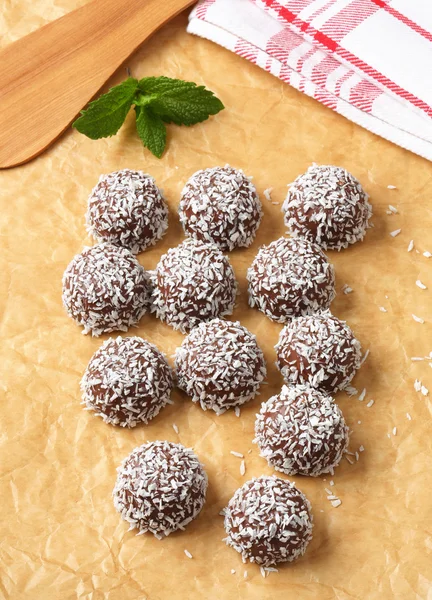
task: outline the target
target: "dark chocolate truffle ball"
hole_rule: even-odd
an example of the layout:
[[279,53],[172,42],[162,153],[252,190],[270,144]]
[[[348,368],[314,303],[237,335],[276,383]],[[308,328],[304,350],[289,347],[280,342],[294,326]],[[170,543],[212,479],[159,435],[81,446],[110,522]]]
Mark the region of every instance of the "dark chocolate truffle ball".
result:
[[224,321],[218,318],[206,323],[202,323],[192,331],[177,350],[175,363],[179,388],[183,390],[205,410],[213,409],[218,415],[224,413],[227,409],[241,405],[253,398],[258,392],[260,386],[266,375],[266,368],[263,354],[256,341],[256,337],[238,322]]
[[262,217],[262,207],[255,187],[242,171],[233,168],[227,165],[198,171],[190,178],[183,189],[179,209],[180,220],[187,235],[205,242],[216,244],[220,249],[225,251],[240,247],[248,247],[254,239]]
[[335,296],[334,269],[318,246],[312,244],[305,240],[290,239],[282,237],[266,246],[261,247],[247,274],[249,285],[249,303],[251,307],[256,307],[270,318],[281,323],[285,323],[292,317],[327,309],[330,305]]
[[285,222],[293,236],[300,236],[318,244],[323,248],[340,250],[364,238],[372,215],[372,208],[368,201],[368,196],[357,179],[342,167],[312,165],[306,173],[296,178],[289,190],[282,209],[285,214]]
[[129,523],[131,529],[137,528],[139,535],[150,531],[156,538],[161,539],[178,530],[183,530],[187,524],[197,517],[204,504],[208,482],[207,476],[203,466],[193,451],[181,445],[165,441],[155,441],[143,445],[135,449],[123,462],[119,469],[113,493],[114,506],[125,521]]
[[313,520],[309,501],[301,491],[291,482],[277,477],[262,476],[248,481],[235,492],[224,512],[224,524],[227,535],[225,542],[242,555],[243,563],[248,561],[267,567],[282,562],[291,562],[303,555],[312,537]]
[[67,268],[63,277],[63,303],[67,312],[76,322],[84,327],[84,333],[91,333],[96,336],[118,330],[127,331],[129,327],[137,323],[149,307],[150,301],[150,293],[148,283],[148,274],[128,250],[109,243],[103,243],[85,250],[80,254],[76,255]]
[[237,287],[234,272],[228,260],[216,246],[203,243],[193,239],[186,239],[182,244],[169,250],[160,260],[152,277],[153,288],[152,309],[160,319],[184,333],[190,330],[201,322],[231,314],[235,303]]
[[128,248],[132,253],[138,253],[155,244],[166,232],[168,225],[168,209],[162,194],[152,177],[140,171],[125,169],[101,176],[98,183],[92,191],[88,201],[88,208],[86,218],[88,232],[98,241],[109,242]]
[[162,408],[169,402],[173,383],[172,372],[163,354],[153,345],[139,337],[119,338],[108,339],[96,352],[91,359],[81,382],[83,401],[88,409],[92,410],[107,423],[131,428],[140,423],[146,424],[159,413]]
[[349,439],[349,431],[339,408],[332,398],[307,385],[297,386],[283,386],[281,392],[263,403],[255,424],[255,437],[254,442],[258,444],[262,456],[277,470],[289,475],[301,474],[299,475],[318,476],[325,473],[333,473],[333,469],[338,465],[347,448]]
[[325,392],[331,393],[344,388],[350,383],[360,366],[361,360],[361,347],[350,328],[346,323],[333,316],[328,310],[318,314],[293,318],[280,333],[279,341],[276,347],[277,355],[277,364],[287,384],[301,384],[306,383]]

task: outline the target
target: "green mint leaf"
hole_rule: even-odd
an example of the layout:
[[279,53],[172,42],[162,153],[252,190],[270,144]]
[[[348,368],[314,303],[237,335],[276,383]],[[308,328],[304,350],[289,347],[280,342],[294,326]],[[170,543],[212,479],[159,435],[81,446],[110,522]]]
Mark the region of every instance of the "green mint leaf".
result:
[[73,127],[91,139],[98,139],[115,135],[123,123],[134,101],[134,97],[138,87],[138,81],[133,78],[129,78],[120,84],[110,89],[109,91],[90,103],[87,109],[81,111],[81,116],[73,123]]
[[149,77],[140,80],[138,86],[141,92],[151,95],[152,99],[149,103],[154,114],[159,116],[165,122],[189,126],[205,120],[211,115],[216,114],[225,107],[220,100],[209,90],[202,86],[198,86],[194,83],[165,77]]
[[165,148],[166,142],[166,128],[161,118],[153,113],[152,109],[147,106],[135,106],[136,116],[136,126],[138,134],[143,143],[157,158],[161,158]]
[[163,76],[158,77],[146,77],[139,80],[138,85],[139,90],[146,94],[162,94],[168,91],[192,88],[196,87],[196,83],[177,79],[170,78]]

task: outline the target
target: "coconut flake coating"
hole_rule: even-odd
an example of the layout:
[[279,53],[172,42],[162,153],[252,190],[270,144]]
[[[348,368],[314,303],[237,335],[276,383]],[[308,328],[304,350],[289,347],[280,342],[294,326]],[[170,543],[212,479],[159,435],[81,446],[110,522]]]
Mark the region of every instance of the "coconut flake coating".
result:
[[256,337],[238,322],[229,322],[217,318],[207,323],[202,323],[192,330],[177,350],[175,361],[178,387],[186,392],[194,402],[199,403],[203,410],[212,409],[219,415],[230,408],[244,404],[253,398],[258,392],[260,386],[266,375],[266,369],[264,356],[256,341]]
[[248,247],[254,239],[262,217],[262,207],[256,190],[250,179],[244,175],[243,171],[235,169],[228,165],[198,171],[190,178],[183,189],[179,209],[179,215],[185,234],[205,242],[216,244],[222,250],[229,251],[239,247]]
[[266,246],[262,246],[247,273],[249,297],[249,305],[259,309],[271,319],[284,324],[292,317],[316,312],[322,310],[328,309],[335,296],[335,280],[334,269],[318,246],[305,240],[282,237]]
[[137,529],[139,535],[150,531],[156,538],[161,539],[178,530],[183,530],[199,513],[204,505],[208,482],[207,476],[203,466],[192,450],[181,445],[165,441],[154,441],[135,448],[118,469],[117,479],[113,492],[114,506],[124,520],[130,524],[130,529]]
[[281,392],[263,403],[255,423],[255,436],[254,443],[258,444],[262,456],[277,470],[289,475],[299,475],[318,476],[325,473],[333,473],[333,469],[338,465],[347,448],[349,440],[349,430],[339,408],[332,398],[306,385],[283,386]]
[[303,555],[312,537],[313,520],[310,503],[303,493],[295,487],[294,483],[274,476],[262,476],[246,482],[234,494],[224,512],[224,523],[227,536],[224,541],[242,555],[243,562],[249,561],[265,567],[282,562],[291,562]]
[[292,318],[281,332],[278,343],[275,347],[277,354],[277,365],[287,384],[308,384],[325,392],[332,393],[344,388],[349,384],[360,367],[361,361],[361,346],[348,325],[334,316],[328,310],[318,314]]
[[88,208],[86,216],[87,231],[98,241],[110,242],[127,248],[134,254],[138,253],[155,244],[166,232],[168,225],[168,208],[160,190],[151,176],[139,171],[123,170],[100,176],[98,183],[92,191],[88,200]]
[[154,345],[139,337],[109,338],[95,353],[89,363],[81,382],[83,401],[87,408],[93,411],[107,423],[131,428],[141,423],[147,424],[169,401],[173,383],[172,372],[163,354]]
[[369,221],[372,215],[372,208],[368,200],[368,195],[355,177],[343,168],[325,165],[321,166],[313,165],[305,173],[296,178],[289,190],[281,210],[285,213],[285,222],[293,236],[300,236],[318,244],[323,248],[341,250],[358,241],[363,240],[367,230],[370,226]]
[[231,314],[235,303],[237,288],[234,272],[229,261],[215,245],[211,245],[189,238],[178,246],[169,250],[166,254],[162,256],[152,276],[153,291],[152,302],[152,311],[156,313],[158,318],[184,333],[197,326],[200,322]]
[[145,270],[128,250],[109,243],[103,243],[93,247],[86,248],[71,261],[63,276],[63,303],[67,312],[76,322],[84,327],[84,333],[91,333],[96,336],[118,330],[127,331],[130,326],[137,324],[150,305],[149,277]]

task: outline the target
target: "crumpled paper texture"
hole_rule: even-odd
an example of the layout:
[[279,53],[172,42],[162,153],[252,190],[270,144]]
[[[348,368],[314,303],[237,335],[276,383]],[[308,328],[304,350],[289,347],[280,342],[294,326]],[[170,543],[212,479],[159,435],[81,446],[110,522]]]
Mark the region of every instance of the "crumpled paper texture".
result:
[[[0,294],[1,338],[0,348],[2,411],[0,430],[0,598],[15,600],[93,600],[298,599],[432,599],[430,553],[432,545],[431,520],[432,472],[431,468],[430,399],[413,390],[416,377],[432,390],[432,371],[426,362],[411,362],[410,357],[427,355],[432,349],[431,264],[421,253],[432,248],[430,195],[432,172],[430,163],[368,133],[228,51],[185,33],[187,15],[181,15],[159,32],[127,63],[135,77],[163,74],[204,83],[222,99],[227,109],[207,122],[190,128],[168,127],[168,150],[160,161],[144,151],[134,130],[132,114],[116,137],[94,142],[70,129],[49,151],[29,164],[0,174],[1,284]],[[230,163],[253,177],[262,198],[265,216],[253,247],[229,254],[241,287],[234,316],[255,333],[268,361],[268,378],[260,396],[243,408],[239,419],[231,412],[220,417],[203,411],[177,390],[173,401],[150,425],[129,431],[108,426],[80,406],[79,382],[89,359],[105,338],[89,338],[65,315],[61,302],[61,276],[72,256],[91,242],[85,234],[84,219],[87,197],[100,174],[127,167],[151,173],[164,190],[170,206],[170,227],[164,240],[138,258],[148,268],[154,268],[161,254],[183,238],[176,212],[183,183],[197,169]],[[223,520],[218,514],[238,486],[250,477],[273,472],[252,444],[254,419],[260,403],[281,388],[282,380],[274,365],[274,347],[281,327],[247,306],[245,273],[259,247],[285,233],[280,207],[288,184],[312,162],[342,165],[357,176],[371,196],[374,210],[374,226],[364,242],[340,253],[328,252],[336,268],[338,295],[331,308],[337,316],[347,320],[370,355],[353,383],[359,390],[368,389],[363,403],[342,393],[336,397],[352,430],[350,449],[366,448],[353,465],[344,460],[333,477],[293,478],[312,503],[315,521],[314,538],[304,558],[263,580],[257,567],[243,565],[238,554],[223,543]],[[210,482],[206,507],[188,529],[161,542],[149,536],[135,536],[115,511],[110,497],[119,463],[135,446],[161,438],[193,446],[207,470]],[[77,6],[76,1],[17,0],[2,7],[0,30],[3,45]],[[184,336],[148,315],[132,333],[145,337],[171,357]],[[326,498],[330,478],[343,505],[334,509]],[[229,450],[246,454],[246,476],[240,476],[240,462]],[[272,203],[265,200],[263,190],[273,186]],[[127,74],[122,69],[109,84],[119,83]],[[387,216],[388,203],[396,206],[400,214]],[[425,292],[414,285],[417,278],[429,286]],[[345,296],[340,290],[345,283],[355,291]],[[411,238],[420,253],[406,251]],[[412,313],[426,319],[423,325],[413,322]],[[388,233],[401,227],[401,234],[394,238]]]

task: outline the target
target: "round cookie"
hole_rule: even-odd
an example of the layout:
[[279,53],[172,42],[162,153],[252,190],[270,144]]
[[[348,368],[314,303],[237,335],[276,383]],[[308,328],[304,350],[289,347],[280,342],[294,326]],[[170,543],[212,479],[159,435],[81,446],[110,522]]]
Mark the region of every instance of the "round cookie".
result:
[[243,171],[235,169],[228,165],[224,167],[216,167],[198,171],[188,180],[182,192],[179,210],[179,215],[185,234],[201,241],[216,244],[222,251],[229,251],[239,247],[248,247],[254,239],[262,217],[262,207],[256,190],[250,179],[245,176]]
[[178,387],[191,396],[193,401],[200,404],[203,410],[211,409],[218,415],[224,413],[227,409],[242,405],[252,399],[258,392],[260,386],[266,375],[266,368],[263,354],[256,341],[256,337],[238,322],[229,322],[217,318],[207,323],[202,323],[192,330],[177,350],[175,361]]
[[204,504],[208,482],[207,476],[203,466],[193,451],[181,445],[165,441],[154,441],[134,449],[119,468],[113,495],[114,506],[125,521],[129,523],[131,529],[137,529],[139,535],[150,531],[156,538],[161,539],[178,530],[183,530],[187,524],[197,517]]
[[305,496],[292,482],[273,476],[262,476],[246,482],[234,494],[224,512],[224,525],[227,536],[224,541],[242,555],[243,562],[255,563],[265,568],[281,562],[291,562],[303,555],[312,537],[313,520],[310,503]]
[[109,338],[95,353],[89,363],[81,382],[83,401],[88,410],[92,410],[107,423],[131,428],[141,423],[147,424],[169,402],[173,384],[172,372],[163,354],[153,345],[139,337]]
[[262,246],[247,273],[249,297],[249,306],[258,308],[270,318],[281,323],[285,323],[292,317],[316,312],[322,310],[328,309],[335,296],[335,280],[334,269],[318,246],[305,240],[281,237],[267,246]]
[[306,385],[283,386],[281,392],[263,403],[255,423],[255,437],[254,442],[258,444],[262,456],[277,470],[289,475],[299,475],[318,476],[325,473],[333,473],[333,469],[338,465],[347,448],[349,440],[349,430],[339,408],[332,398]]
[[360,366],[361,362],[361,346],[348,325],[334,316],[328,310],[318,314],[298,317],[291,319],[281,332],[278,343],[275,347],[277,354],[277,365],[287,384],[308,384],[325,392],[332,393],[344,388],[350,383]]
[[150,305],[150,295],[148,275],[144,269],[127,249],[108,243],[103,243],[93,247],[85,248],[83,252],[75,256],[66,269],[63,278],[63,290],[62,297],[64,306],[67,312],[78,324],[83,326],[86,334],[90,332],[95,336],[117,330],[127,331],[130,326],[137,324]]
[[285,222],[292,235],[303,237],[325,249],[341,250],[358,241],[363,240],[367,230],[370,226],[369,221],[372,215],[372,208],[368,200],[368,195],[356,178],[343,168],[326,165],[312,165],[305,173],[296,178],[289,190],[281,210],[285,213]]
[[189,238],[178,246],[169,250],[166,254],[162,256],[152,276],[153,291],[152,302],[152,309],[161,320],[184,333],[190,330],[201,322],[231,314],[235,303],[237,288],[234,272],[228,260],[215,245],[211,245]]
[[161,192],[152,177],[140,171],[123,170],[100,176],[99,180],[89,197],[86,218],[87,230],[96,240],[115,244],[125,247],[135,254],[140,252],[153,245],[165,234],[168,226],[168,208]]

